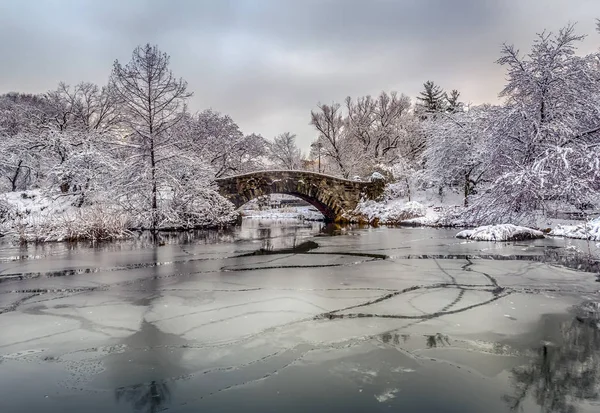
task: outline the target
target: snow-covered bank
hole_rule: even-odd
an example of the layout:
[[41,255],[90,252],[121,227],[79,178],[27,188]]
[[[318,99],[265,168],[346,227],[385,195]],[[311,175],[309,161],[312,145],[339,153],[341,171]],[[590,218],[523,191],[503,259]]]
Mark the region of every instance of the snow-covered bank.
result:
[[[548,217],[544,215],[535,216],[537,224],[529,227],[512,224],[486,225],[475,227],[469,217],[469,209],[459,205],[441,205],[431,202],[426,205],[415,201],[405,202],[401,198],[387,201],[365,201],[361,202],[350,218],[350,222],[367,222],[372,225],[412,226],[435,227],[465,227],[469,229],[458,232],[457,237],[476,241],[495,241],[499,242],[528,240],[542,238],[546,236],[558,236],[567,238],[588,239],[592,241],[600,241],[600,216],[586,224],[576,224],[571,220],[566,220]],[[600,243],[595,243],[596,248],[600,248]]]
[[542,238],[544,238],[544,234],[540,231],[525,227],[508,224],[501,224],[497,225],[492,225],[482,226],[472,229],[464,230],[455,235],[457,238],[461,238],[480,241],[518,241]]
[[392,200],[376,201],[369,200],[360,202],[358,206],[348,218],[349,222],[367,222],[373,225],[379,224],[384,225],[428,226],[433,227],[453,227],[468,226],[462,216],[465,208],[455,205],[437,205],[426,200],[422,202],[412,201],[406,201],[403,199],[390,199]]
[[550,235],[595,241],[600,241],[600,217],[595,218],[587,223],[583,223],[578,225],[559,225],[550,232]]
[[67,194],[44,194],[39,189],[20,192],[11,192],[0,195],[0,233],[17,238],[22,242],[74,241],[79,240],[111,240],[128,238],[131,234],[128,228],[130,221],[127,214],[110,207],[97,205],[80,207],[76,206],[81,200],[77,195]]
[[[133,230],[144,227],[143,214],[134,215],[115,203],[108,203],[112,200],[90,202],[80,206],[82,200],[79,195],[56,192],[44,192],[40,190],[30,190],[21,192],[12,192],[0,194],[0,234],[24,242],[79,241],[85,240],[102,241],[125,239],[133,236]],[[161,214],[161,229],[187,229],[220,226],[234,222],[237,216],[232,205],[222,198],[216,199],[207,198],[197,200],[203,204],[196,208],[194,216],[183,208],[176,209],[172,200],[166,206],[171,207]],[[198,218],[199,212],[206,211]],[[188,225],[182,227],[182,222]]]

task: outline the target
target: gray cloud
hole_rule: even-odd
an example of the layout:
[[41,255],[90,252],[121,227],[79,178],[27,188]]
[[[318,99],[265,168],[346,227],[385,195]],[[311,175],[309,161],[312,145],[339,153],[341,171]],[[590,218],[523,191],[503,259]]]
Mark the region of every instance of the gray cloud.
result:
[[113,60],[128,61],[132,48],[145,42],[155,43],[171,55],[172,68],[176,75],[184,77],[195,94],[190,105],[194,111],[210,107],[231,115],[246,133],[255,132],[268,137],[287,130],[297,133],[304,149],[316,135],[308,124],[310,110],[319,102],[341,101],[348,95],[376,94],[383,90],[396,90],[415,97],[425,80],[431,79],[448,89],[459,88],[465,100],[473,102],[495,101],[504,81],[503,70],[494,63],[502,42],[515,43],[526,51],[535,34],[545,28],[555,30],[569,22],[579,22],[579,32],[592,35],[582,44],[581,53],[595,51],[600,44],[600,37],[594,34],[594,17],[600,17],[600,5],[597,0],[372,0],[210,0],[105,0],[101,2],[84,0],[0,0],[0,93],[9,91],[42,92],[51,89],[61,80],[71,84],[83,80],[106,83]]

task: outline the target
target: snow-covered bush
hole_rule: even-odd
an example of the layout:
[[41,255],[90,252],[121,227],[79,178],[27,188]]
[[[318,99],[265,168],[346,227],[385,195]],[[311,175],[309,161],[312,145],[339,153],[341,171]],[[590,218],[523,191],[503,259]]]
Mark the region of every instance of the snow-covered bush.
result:
[[463,238],[480,241],[517,241],[544,238],[544,234],[540,231],[525,227],[512,225],[513,224],[502,224],[498,225],[493,225],[481,226],[474,229],[464,230],[455,235],[458,238]]
[[13,210],[12,206],[8,203],[6,199],[2,197],[0,197],[0,224],[6,223],[11,217],[13,212]]
[[406,183],[402,181],[390,183],[385,186],[383,195],[383,199],[387,201],[405,197],[409,194],[408,188]]
[[0,223],[0,232],[16,237],[24,242],[63,241],[120,239],[129,236],[130,219],[128,214],[116,205],[100,204],[96,203],[91,206],[77,207],[73,205],[78,199],[78,195],[63,195],[56,191],[51,193],[44,193],[38,190],[6,193],[0,196],[0,205],[4,206],[8,212],[4,221]]
[[415,201],[404,203],[399,201],[379,202],[370,200],[361,202],[357,207],[354,213],[358,216],[363,216],[371,223],[375,223],[391,225],[398,224],[405,220],[426,215],[426,208],[421,204]]
[[161,226],[187,229],[199,227],[214,226],[228,224],[236,220],[237,214],[233,205],[219,194],[213,188],[197,188],[194,192],[183,193],[167,202],[162,212]]
[[104,208],[96,206],[92,207],[77,208],[70,211],[49,216],[45,219],[33,220],[27,223],[17,223],[14,229],[17,233],[21,242],[75,241],[106,241],[129,238],[132,234],[128,229],[130,225],[130,220],[128,215],[122,211],[118,211],[113,208]]
[[584,240],[600,241],[600,217],[599,217],[589,222],[577,225],[559,225],[550,232],[550,235],[561,236],[569,238],[586,239]]

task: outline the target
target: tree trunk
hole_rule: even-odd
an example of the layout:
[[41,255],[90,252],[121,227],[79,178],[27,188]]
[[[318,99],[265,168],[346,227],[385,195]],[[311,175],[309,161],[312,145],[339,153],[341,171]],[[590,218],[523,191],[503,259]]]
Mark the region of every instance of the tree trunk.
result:
[[14,174],[12,178],[11,179],[11,188],[12,192],[15,192],[17,188],[17,181],[20,173],[22,162],[22,160],[20,160],[18,164]]
[[469,185],[469,179],[470,175],[467,171],[465,174],[464,191],[464,207],[468,207],[468,197],[470,192]]
[[158,224],[157,197],[156,169],[155,155],[154,142],[154,138],[151,136],[150,147],[151,176],[152,189],[151,190],[152,201],[151,210],[152,217],[151,220],[151,228],[153,232],[157,230]]
[[62,193],[67,193],[69,190],[70,186],[70,182],[66,180],[64,180],[60,185],[61,194]]

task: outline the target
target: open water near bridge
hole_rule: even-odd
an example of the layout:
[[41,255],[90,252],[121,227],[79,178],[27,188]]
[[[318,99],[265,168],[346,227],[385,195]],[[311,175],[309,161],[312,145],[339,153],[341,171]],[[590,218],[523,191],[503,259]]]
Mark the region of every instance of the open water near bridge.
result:
[[582,261],[565,247],[573,244],[584,250],[586,243],[556,239],[500,244],[456,240],[456,230],[409,228],[352,228],[324,231],[321,224],[243,222],[242,228],[168,236],[160,247],[141,240],[95,246],[58,244],[25,247],[0,245],[0,412],[269,412],[481,412],[600,412],[600,329],[595,318],[575,308],[585,302],[600,301],[598,276],[575,268],[597,271],[593,264]]

